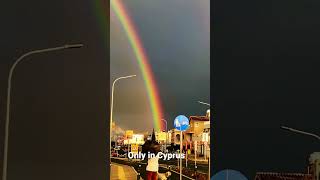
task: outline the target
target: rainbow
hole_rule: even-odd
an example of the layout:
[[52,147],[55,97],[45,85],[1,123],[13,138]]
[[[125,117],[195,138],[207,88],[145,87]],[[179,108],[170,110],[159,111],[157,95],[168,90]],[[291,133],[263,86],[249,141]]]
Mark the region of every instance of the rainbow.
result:
[[147,55],[143,47],[143,45],[139,37],[135,27],[126,9],[121,0],[111,0],[111,8],[120,22],[126,34],[130,44],[132,48],[141,71],[142,75],[146,88],[148,96],[149,103],[151,107],[152,114],[154,126],[154,129],[158,131],[162,129],[163,125],[162,116],[162,108],[161,103],[152,71]]

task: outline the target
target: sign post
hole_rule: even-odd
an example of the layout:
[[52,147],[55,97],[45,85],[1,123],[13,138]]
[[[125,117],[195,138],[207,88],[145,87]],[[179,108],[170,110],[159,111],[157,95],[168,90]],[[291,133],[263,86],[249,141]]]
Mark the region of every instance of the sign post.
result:
[[[177,163],[178,167],[180,167],[179,163],[180,159],[178,159]],[[178,153],[180,153],[180,150],[178,150]]]
[[209,168],[208,173],[208,179],[210,180],[210,146],[208,144],[209,138],[208,133],[203,133],[203,139],[202,139],[204,142],[205,153],[204,151],[205,155],[205,159],[206,161],[208,157],[208,164]]
[[196,162],[197,164],[197,158],[196,160],[197,156],[197,142],[195,139],[194,144],[194,149],[195,163],[195,169],[197,166]]
[[137,154],[138,154],[138,148],[139,148],[138,144],[132,144],[131,147],[131,152]]
[[180,131],[180,156],[179,154],[180,160],[179,158],[180,162],[180,168],[179,166],[180,174],[180,180],[182,180],[182,168],[183,168],[182,164],[182,160],[181,155],[183,153],[182,149],[183,150],[182,148],[183,144],[182,145],[183,137],[182,131]]
[[[210,180],[210,167],[211,169],[210,164],[210,154],[209,152],[208,159],[208,167],[209,167],[208,171],[208,175],[209,177],[208,176],[209,180]],[[209,148],[210,148],[210,147],[209,146]]]
[[188,155],[187,144],[186,147],[186,152],[185,150],[186,158],[186,169],[187,167],[187,163]]
[[182,115],[180,115],[176,117],[174,121],[174,125],[175,129],[179,130],[180,132],[180,168],[179,166],[180,172],[180,180],[182,180],[182,160],[181,156],[182,152],[182,143],[183,137],[182,132],[187,130],[189,127],[189,120],[186,116]]

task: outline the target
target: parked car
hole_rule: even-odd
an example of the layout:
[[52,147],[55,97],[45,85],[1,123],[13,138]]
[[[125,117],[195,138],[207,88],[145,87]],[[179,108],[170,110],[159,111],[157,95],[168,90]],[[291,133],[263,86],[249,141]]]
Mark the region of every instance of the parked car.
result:
[[121,149],[119,150],[118,151],[118,157],[125,158],[127,156],[127,152],[122,149]]
[[127,153],[123,154],[118,154],[118,157],[123,158],[125,158],[127,155]]
[[112,157],[118,157],[118,153],[116,152],[112,152],[111,156],[112,154]]

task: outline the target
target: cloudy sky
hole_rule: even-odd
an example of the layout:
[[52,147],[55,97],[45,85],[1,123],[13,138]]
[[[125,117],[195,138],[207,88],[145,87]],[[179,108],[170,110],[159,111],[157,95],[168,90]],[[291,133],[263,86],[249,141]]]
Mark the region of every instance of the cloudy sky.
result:
[[[162,103],[164,113],[163,117],[168,120],[168,126],[172,128],[172,121],[178,114],[193,115],[203,115],[208,107],[197,103],[198,100],[209,102],[210,97],[210,7],[210,0],[204,0],[199,1],[189,0],[180,1],[164,0],[160,1],[140,0],[131,1],[123,0],[124,3],[143,43],[157,84]],[[132,129],[142,131],[151,130],[153,126],[151,111],[148,102],[146,89],[142,77],[142,75],[127,38],[117,17],[111,12],[111,36],[110,48],[111,58],[111,83],[116,77],[133,74],[137,74],[136,78],[120,81],[115,88],[114,111],[114,121],[121,127],[125,129]]]

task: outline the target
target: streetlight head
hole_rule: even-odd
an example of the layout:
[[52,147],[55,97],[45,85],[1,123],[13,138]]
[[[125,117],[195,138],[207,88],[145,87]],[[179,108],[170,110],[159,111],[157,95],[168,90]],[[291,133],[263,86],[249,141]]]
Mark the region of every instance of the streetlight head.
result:
[[208,103],[206,103],[201,101],[198,101],[198,103],[203,104],[209,106],[211,105]]
[[123,77],[123,78],[127,78],[136,77],[136,75],[131,75],[127,76]]
[[69,44],[65,45],[66,50],[67,49],[72,48],[79,48],[83,47],[83,44]]
[[281,126],[281,129],[288,130],[289,130],[290,132],[291,128],[285,126]]

